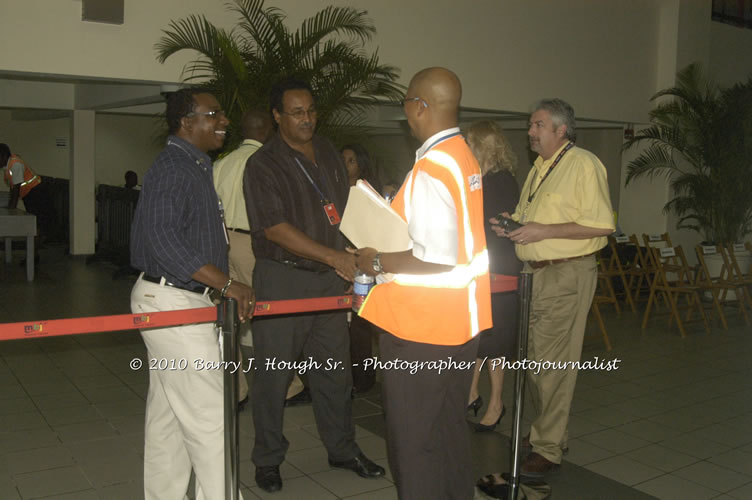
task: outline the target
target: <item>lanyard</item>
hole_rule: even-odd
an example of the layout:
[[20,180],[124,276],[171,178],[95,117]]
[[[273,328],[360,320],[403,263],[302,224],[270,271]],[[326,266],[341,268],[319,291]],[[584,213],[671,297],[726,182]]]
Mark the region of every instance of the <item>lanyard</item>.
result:
[[441,142],[442,142],[460,134],[460,132],[455,132],[443,137],[439,138],[429,145],[425,150],[424,156],[428,151],[429,151],[435,146]]
[[573,142],[569,142],[556,158],[543,177],[536,187],[535,190],[530,193],[528,197],[528,205],[532,201],[535,196],[543,183],[557,164],[558,164],[566,152],[575,146]]
[[303,172],[311,184],[319,194],[322,204],[328,204],[329,202],[327,198],[319,188],[305,168],[301,163],[298,158],[294,158],[299,167]]
[[189,157],[195,161],[196,165],[200,166],[205,172],[208,172],[208,168],[204,164],[204,163],[201,159],[194,157],[196,156],[184,148],[179,144],[168,140],[167,145],[176,147],[186,153]]

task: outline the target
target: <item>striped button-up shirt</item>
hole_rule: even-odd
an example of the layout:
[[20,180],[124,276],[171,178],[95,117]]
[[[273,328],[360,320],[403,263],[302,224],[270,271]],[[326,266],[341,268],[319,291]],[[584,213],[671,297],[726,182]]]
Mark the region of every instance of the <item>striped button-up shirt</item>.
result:
[[168,282],[187,287],[206,286],[190,278],[203,265],[212,264],[224,272],[228,270],[227,247],[219,201],[213,185],[211,158],[190,143],[175,136],[170,136],[165,147],[145,175],[133,222],[131,236],[131,265],[151,276],[164,276]]

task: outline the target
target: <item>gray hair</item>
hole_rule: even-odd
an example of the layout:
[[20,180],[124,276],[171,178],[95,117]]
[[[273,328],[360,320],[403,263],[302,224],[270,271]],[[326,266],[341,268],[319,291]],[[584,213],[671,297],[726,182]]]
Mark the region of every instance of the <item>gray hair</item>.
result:
[[562,125],[566,125],[566,138],[573,142],[576,140],[575,113],[573,108],[570,104],[563,100],[558,98],[544,99],[538,101],[534,106],[532,111],[535,112],[542,109],[549,113],[556,128]]

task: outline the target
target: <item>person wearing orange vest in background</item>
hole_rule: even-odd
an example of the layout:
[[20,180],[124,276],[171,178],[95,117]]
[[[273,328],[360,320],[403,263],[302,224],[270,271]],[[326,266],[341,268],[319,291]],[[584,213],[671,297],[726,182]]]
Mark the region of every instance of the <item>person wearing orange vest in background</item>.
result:
[[[52,214],[49,205],[49,200],[41,188],[41,177],[35,174],[27,164],[17,155],[12,154],[8,144],[0,143],[0,165],[3,165],[3,170],[5,183],[10,187],[10,195],[7,208],[13,209],[17,208],[18,201],[23,200],[26,212],[35,215],[37,219],[38,237],[44,235],[48,227],[48,220]],[[35,252],[39,248],[38,240],[35,246]],[[40,260],[37,254],[35,261]]]
[[[403,106],[412,134],[423,144],[416,154],[416,163],[392,202],[392,206],[407,223],[413,248],[402,252],[378,253],[378,249],[362,248],[356,251],[358,269],[376,277],[378,284],[371,290],[360,311],[361,316],[384,330],[380,342],[384,405],[387,427],[387,448],[389,461],[400,499],[472,499],[474,494],[469,438],[465,421],[466,399],[470,387],[478,344],[478,332],[492,327],[489,266],[484,229],[481,171],[457,126],[462,87],[457,76],[445,68],[428,68],[417,73],[411,80]],[[386,282],[382,273],[392,274],[394,278]]]
[[[16,208],[19,199],[24,200],[25,207],[31,199],[26,199],[32,190],[41,183],[41,178],[33,172],[19,156],[12,154],[7,144],[0,144],[0,162],[4,167],[4,178],[5,182],[10,188],[10,195],[8,208]],[[31,213],[27,206],[27,211]]]

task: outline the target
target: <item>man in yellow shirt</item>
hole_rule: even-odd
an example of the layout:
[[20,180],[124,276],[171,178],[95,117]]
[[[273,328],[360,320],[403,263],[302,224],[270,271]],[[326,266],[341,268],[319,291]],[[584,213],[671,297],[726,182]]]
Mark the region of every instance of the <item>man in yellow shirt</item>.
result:
[[[574,145],[576,134],[573,108],[561,99],[545,99],[536,104],[530,119],[528,133],[531,150],[539,154],[524,184],[519,203],[511,217],[524,226],[508,233],[497,226],[495,232],[514,241],[517,255],[533,274],[533,283],[528,350],[528,360],[563,362],[580,360],[586,321],[597,283],[597,271],[594,253],[607,244],[607,236],[615,230],[605,167],[595,155]],[[569,413],[578,371],[570,366],[565,369],[551,369],[528,375],[538,416],[532,424],[529,437],[521,445],[533,449],[521,465],[521,476],[540,477],[559,468],[563,452],[567,447]]]

